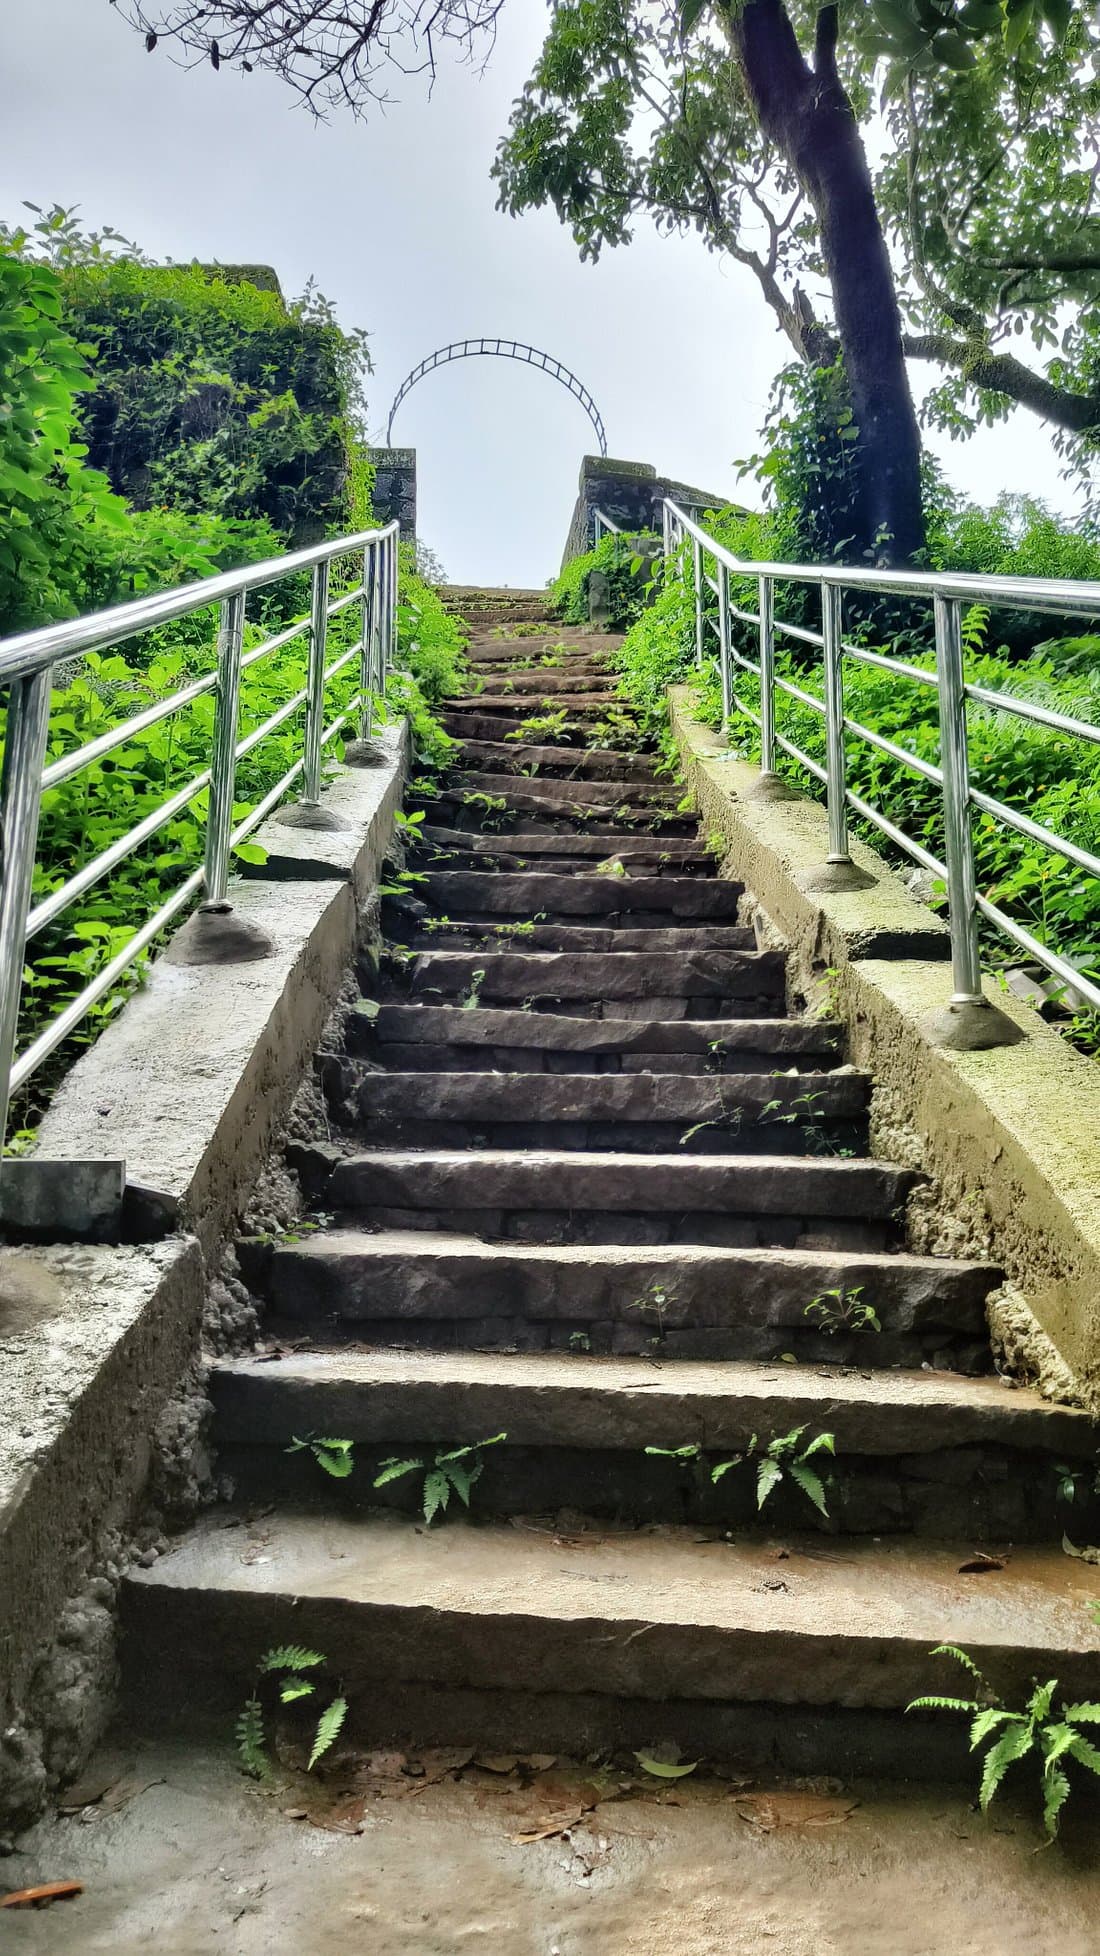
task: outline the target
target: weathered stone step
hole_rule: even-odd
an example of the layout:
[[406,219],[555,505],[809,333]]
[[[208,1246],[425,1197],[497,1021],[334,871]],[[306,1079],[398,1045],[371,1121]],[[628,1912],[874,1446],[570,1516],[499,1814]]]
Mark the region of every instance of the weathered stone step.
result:
[[614,674],[580,672],[575,665],[568,667],[548,667],[541,665],[530,668],[514,666],[505,671],[499,669],[485,679],[484,694],[500,693],[542,697],[561,694],[590,696],[594,698],[609,699],[615,696],[616,681]]
[[[699,831],[695,815],[677,813],[675,809],[618,792],[587,801],[582,793],[565,792],[572,784],[536,778],[530,781],[500,776],[498,788],[492,792],[497,806],[489,808],[469,797],[478,791],[459,785],[442,785],[432,794],[408,794],[408,807],[421,810],[430,821],[452,826],[465,833],[486,833],[508,840],[519,817],[524,818],[524,828],[562,836],[591,826],[612,837],[642,833],[664,838],[694,839]],[[608,784],[614,791],[620,784]]]
[[685,1243],[881,1251],[895,1241],[899,1211],[918,1177],[889,1163],[850,1159],[747,1158],[674,1154],[639,1157],[611,1152],[377,1149],[346,1152],[332,1145],[291,1142],[286,1154],[321,1209],[389,1228],[444,1228],[515,1241]]
[[488,921],[475,922],[431,917],[422,929],[402,927],[399,934],[405,947],[418,950],[499,948],[514,943],[527,950],[562,952],[686,952],[708,950],[742,951],[755,949],[755,935],[750,927],[687,924],[653,928],[589,927],[568,923],[513,924]]
[[483,657],[470,659],[470,675],[477,685],[479,681],[487,691],[510,690],[508,685],[499,686],[496,682],[510,680],[520,675],[531,678],[556,674],[560,678],[581,677],[609,682],[613,686],[617,681],[618,671],[605,659],[574,650],[559,651],[556,647],[522,660]]
[[[630,952],[559,954],[507,950],[481,953],[431,952],[418,954],[411,978],[411,996],[446,998],[476,991],[488,1004],[533,999],[589,1002],[629,1001],[631,1009],[620,1016],[660,1017],[719,1016],[746,1000],[783,1000],[785,983],[785,957],[777,952],[634,953]],[[698,1002],[724,1001],[704,1014]],[[656,1009],[663,1000],[671,1001],[671,1010]]]
[[614,881],[636,880],[639,872],[663,878],[692,873],[694,881],[717,877],[717,859],[702,843],[678,838],[657,838],[586,824],[583,830],[563,834],[524,830],[509,831],[506,836],[444,828],[426,823],[418,840],[438,858],[460,855],[469,859],[475,868],[481,857],[513,872],[529,858],[534,860],[531,868],[544,871],[544,859],[554,858],[549,870],[555,874],[558,862],[564,863],[566,874],[575,875],[579,865],[595,871],[598,862],[612,858],[621,859],[627,875]]
[[547,746],[514,741],[469,739],[464,742],[461,762],[495,774],[515,773],[534,766],[541,774],[567,776],[570,780],[617,781],[645,784],[655,781],[653,758],[631,752],[598,747],[577,750],[562,746]]
[[463,1064],[530,1070],[627,1073],[649,1069],[662,1073],[691,1072],[704,1069],[726,1072],[758,1071],[770,1064],[778,1071],[794,1066],[818,1068],[839,1062],[843,1051],[843,1028],[837,1021],[803,1021],[780,1018],[670,1021],[585,1018],[517,1010],[388,1004],[350,1013],[345,1026],[348,1050],[407,1068]]
[[147,1708],[163,1690],[236,1706],[254,1678],[257,1652],[288,1636],[331,1654],[331,1678],[351,1699],[353,1732],[366,1741],[505,1743],[512,1749],[606,1749],[679,1741],[687,1758],[727,1758],[802,1771],[970,1774],[965,1722],[901,1714],[913,1696],[959,1691],[958,1668],[930,1651],[945,1640],[966,1649],[1010,1704],[1025,1700],[1034,1677],[1058,1677],[1067,1700],[1095,1693],[1095,1629],[1088,1610],[1094,1575],[1053,1548],[1018,1548],[1004,1570],[978,1578],[958,1576],[971,1541],[850,1539],[826,1554],[819,1537],[784,1533],[785,1559],[777,1566],[775,1541],[751,1537],[731,1543],[700,1540],[698,1528],[568,1534],[563,1528],[452,1521],[419,1531],[397,1515],[266,1514],[261,1522],[216,1512],[149,1570],[132,1569],[123,1583],[123,1626],[135,1688]]
[[[692,1245],[644,1253],[630,1246],[491,1244],[447,1234],[329,1230],[292,1243],[242,1243],[239,1253],[245,1277],[283,1324],[337,1339],[355,1335],[447,1345],[648,1354],[656,1359],[701,1358],[776,1361],[789,1350],[803,1363],[857,1363],[866,1367],[932,1364],[971,1372],[990,1370],[984,1302],[1002,1274],[991,1266],[907,1254],[838,1257],[832,1253],[708,1248]],[[873,1310],[882,1330],[822,1329],[810,1307],[820,1300],[836,1314],[845,1299]]]
[[855,1071],[793,1076],[739,1073],[725,1078],[671,1073],[585,1074],[366,1071],[345,1063],[345,1119],[364,1124],[364,1139],[373,1144],[514,1147],[571,1147],[664,1153],[679,1146],[695,1153],[754,1152],[800,1156],[859,1149],[864,1142],[868,1081]]
[[[661,912],[664,924],[674,919],[687,923],[736,922],[743,886],[718,878],[638,875],[560,875],[533,869],[523,874],[444,870],[427,870],[425,883],[416,887],[419,895],[440,915],[530,920],[537,916],[631,921],[637,911]],[[783,961],[774,953],[768,954],[777,966]]]
[[[477,739],[502,742],[516,730],[517,722],[515,715],[499,715],[482,712],[480,703],[464,702],[464,710],[440,711],[438,716],[445,731],[462,741]],[[591,737],[591,725],[572,715],[564,724],[562,735],[557,736],[555,744],[573,752],[585,749],[587,740]],[[543,742],[548,738],[543,729],[538,736]]]
[[[822,1526],[844,1532],[964,1533],[1015,1541],[1056,1533],[1060,1525],[1057,1462],[1094,1456],[1097,1426],[1089,1416],[990,1380],[929,1371],[856,1374],[835,1368],[676,1360],[657,1366],[643,1358],[599,1357],[580,1354],[370,1349],[341,1346],[314,1353],[293,1351],[272,1364],[266,1353],[216,1362],[209,1379],[220,1458],[241,1495],[416,1508],[418,1490],[412,1480],[385,1494],[374,1489],[370,1466],[334,1497],[312,1461],[285,1453],[293,1435],[336,1434],[381,1457],[400,1448],[426,1452],[507,1434],[486,1457],[476,1505],[485,1513],[518,1514],[566,1509],[596,1516],[750,1526],[757,1514],[755,1470],[729,1472],[718,1480],[645,1450],[700,1445],[710,1463],[802,1428],[806,1437],[832,1434],[835,1452],[815,1456],[829,1512],[822,1516],[797,1484],[777,1486],[770,1505],[770,1526]],[[1095,1498],[1085,1495],[1078,1520],[1091,1529],[1100,1511]]]
[[[460,723],[466,715],[478,720],[484,715],[508,717],[512,724],[537,712],[542,714],[566,708],[570,717],[581,721],[603,720],[611,706],[616,714],[632,721],[635,712],[628,702],[611,693],[606,697],[588,694],[583,691],[559,692],[544,688],[530,693],[484,692],[475,696],[446,697],[441,704],[450,731],[450,719]],[[454,729],[461,734],[462,729],[459,725]]]
[[507,623],[545,622],[548,630],[554,629],[555,623],[547,590],[508,587],[492,588],[440,586],[439,594],[445,610],[471,624],[482,622],[491,625]]
[[624,635],[598,632],[554,621],[540,631],[528,631],[511,638],[496,630],[487,634],[476,631],[472,634],[467,649],[467,655],[471,662],[516,660],[521,662],[531,656],[540,657],[546,652],[555,654],[563,650],[568,658],[607,658],[622,645]]
[[523,806],[529,794],[537,797],[540,804],[553,803],[567,813],[579,808],[586,812],[593,806],[600,806],[609,818],[623,806],[643,813],[656,809],[675,809],[685,797],[684,788],[646,781],[587,779],[582,776],[520,776],[510,773],[486,773],[460,765],[448,772],[441,794],[447,799],[473,793],[505,798],[509,806]]

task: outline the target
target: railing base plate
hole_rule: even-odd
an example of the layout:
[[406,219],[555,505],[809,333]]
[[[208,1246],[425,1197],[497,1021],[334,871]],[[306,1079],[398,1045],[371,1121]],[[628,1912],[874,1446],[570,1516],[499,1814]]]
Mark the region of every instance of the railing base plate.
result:
[[965,1052],[987,1050],[1019,1044],[1025,1040],[1026,1034],[1015,1022],[993,1004],[969,1001],[949,1004],[924,1018],[921,1029],[931,1044],[939,1049]]

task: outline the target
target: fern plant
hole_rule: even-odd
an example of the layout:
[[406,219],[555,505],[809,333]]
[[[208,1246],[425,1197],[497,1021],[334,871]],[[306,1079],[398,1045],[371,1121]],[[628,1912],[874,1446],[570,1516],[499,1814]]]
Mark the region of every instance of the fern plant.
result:
[[957,1646],[939,1645],[930,1654],[950,1656],[970,1674],[980,1695],[968,1699],[936,1695],[919,1696],[906,1707],[907,1711],[923,1709],[963,1713],[971,1718],[970,1751],[985,1747],[979,1791],[979,1806],[986,1812],[1011,1766],[1032,1754],[1040,1762],[1044,1829],[1049,1843],[1057,1836],[1061,1812],[1072,1790],[1067,1768],[1071,1759],[1100,1779],[1100,1751],[1079,1727],[1100,1724],[1100,1702],[1055,1703],[1059,1681],[1037,1682],[1022,1711],[1007,1709],[970,1656]]
[[348,1478],[353,1473],[353,1440],[310,1436],[303,1439],[296,1436],[285,1452],[292,1453],[308,1451],[325,1474],[334,1479]]
[[447,1512],[452,1492],[457,1494],[465,1507],[469,1509],[471,1489],[484,1472],[483,1450],[507,1440],[507,1432],[501,1432],[480,1442],[437,1452],[430,1462],[424,1455],[404,1459],[394,1455],[383,1461],[373,1486],[379,1488],[415,1472],[424,1474],[421,1501],[425,1521],[429,1526],[437,1515]]
[[835,1439],[832,1433],[820,1433],[801,1446],[805,1423],[763,1445],[754,1433],[744,1451],[709,1465],[699,1443],[691,1443],[677,1448],[645,1447],[646,1455],[671,1459],[678,1466],[698,1473],[705,1467],[712,1485],[716,1485],[732,1470],[755,1462],[757,1510],[762,1509],[769,1497],[784,1479],[791,1481],[807,1496],[823,1516],[828,1516],[825,1486],[817,1470],[808,1463],[823,1451],[835,1455]]
[[[304,1674],[325,1662],[325,1655],[302,1646],[284,1645],[271,1648],[261,1657],[251,1693],[237,1719],[235,1733],[238,1753],[244,1772],[259,1780],[271,1780],[273,1770],[268,1753],[264,1708],[261,1693],[264,1679],[275,1680],[279,1704],[288,1705],[314,1695],[316,1688],[314,1681]],[[319,1715],[306,1769],[311,1771],[334,1743],[347,1717],[347,1699],[337,1694]]]

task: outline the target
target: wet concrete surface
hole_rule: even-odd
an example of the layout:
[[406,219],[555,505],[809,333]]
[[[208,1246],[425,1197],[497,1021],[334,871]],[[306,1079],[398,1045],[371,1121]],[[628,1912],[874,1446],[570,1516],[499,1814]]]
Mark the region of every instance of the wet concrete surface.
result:
[[105,1799],[79,1814],[44,1820],[0,1866],[0,1891],[70,1877],[85,1882],[83,1895],[43,1910],[0,1910],[0,1949],[22,1956],[125,1956],[150,1950],[172,1956],[478,1956],[793,1956],[1095,1956],[1100,1896],[1095,1810],[1069,1819],[1059,1844],[1041,1851],[1036,1807],[1009,1804],[984,1820],[958,1790],[762,1787],[694,1777],[665,1787],[626,1772],[536,1762],[536,1771],[469,1764],[457,1778],[440,1779],[399,1755],[375,1755],[347,1800],[348,1768],[323,1793],[305,1776],[261,1790],[237,1773],[231,1752],[212,1753],[191,1743],[138,1742],[104,1761]]

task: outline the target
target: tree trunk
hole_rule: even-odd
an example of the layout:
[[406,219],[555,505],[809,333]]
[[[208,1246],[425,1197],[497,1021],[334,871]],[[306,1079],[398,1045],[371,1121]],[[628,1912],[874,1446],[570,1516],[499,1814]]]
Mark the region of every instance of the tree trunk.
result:
[[894,282],[858,124],[835,65],[837,10],[832,4],[819,10],[814,67],[804,59],[782,0],[719,0],[718,15],[739,65],[762,130],[792,168],[816,214],[859,439],[861,503],[855,549],[879,562],[909,560],[925,542],[920,479],[920,440],[902,349],[901,323]]

